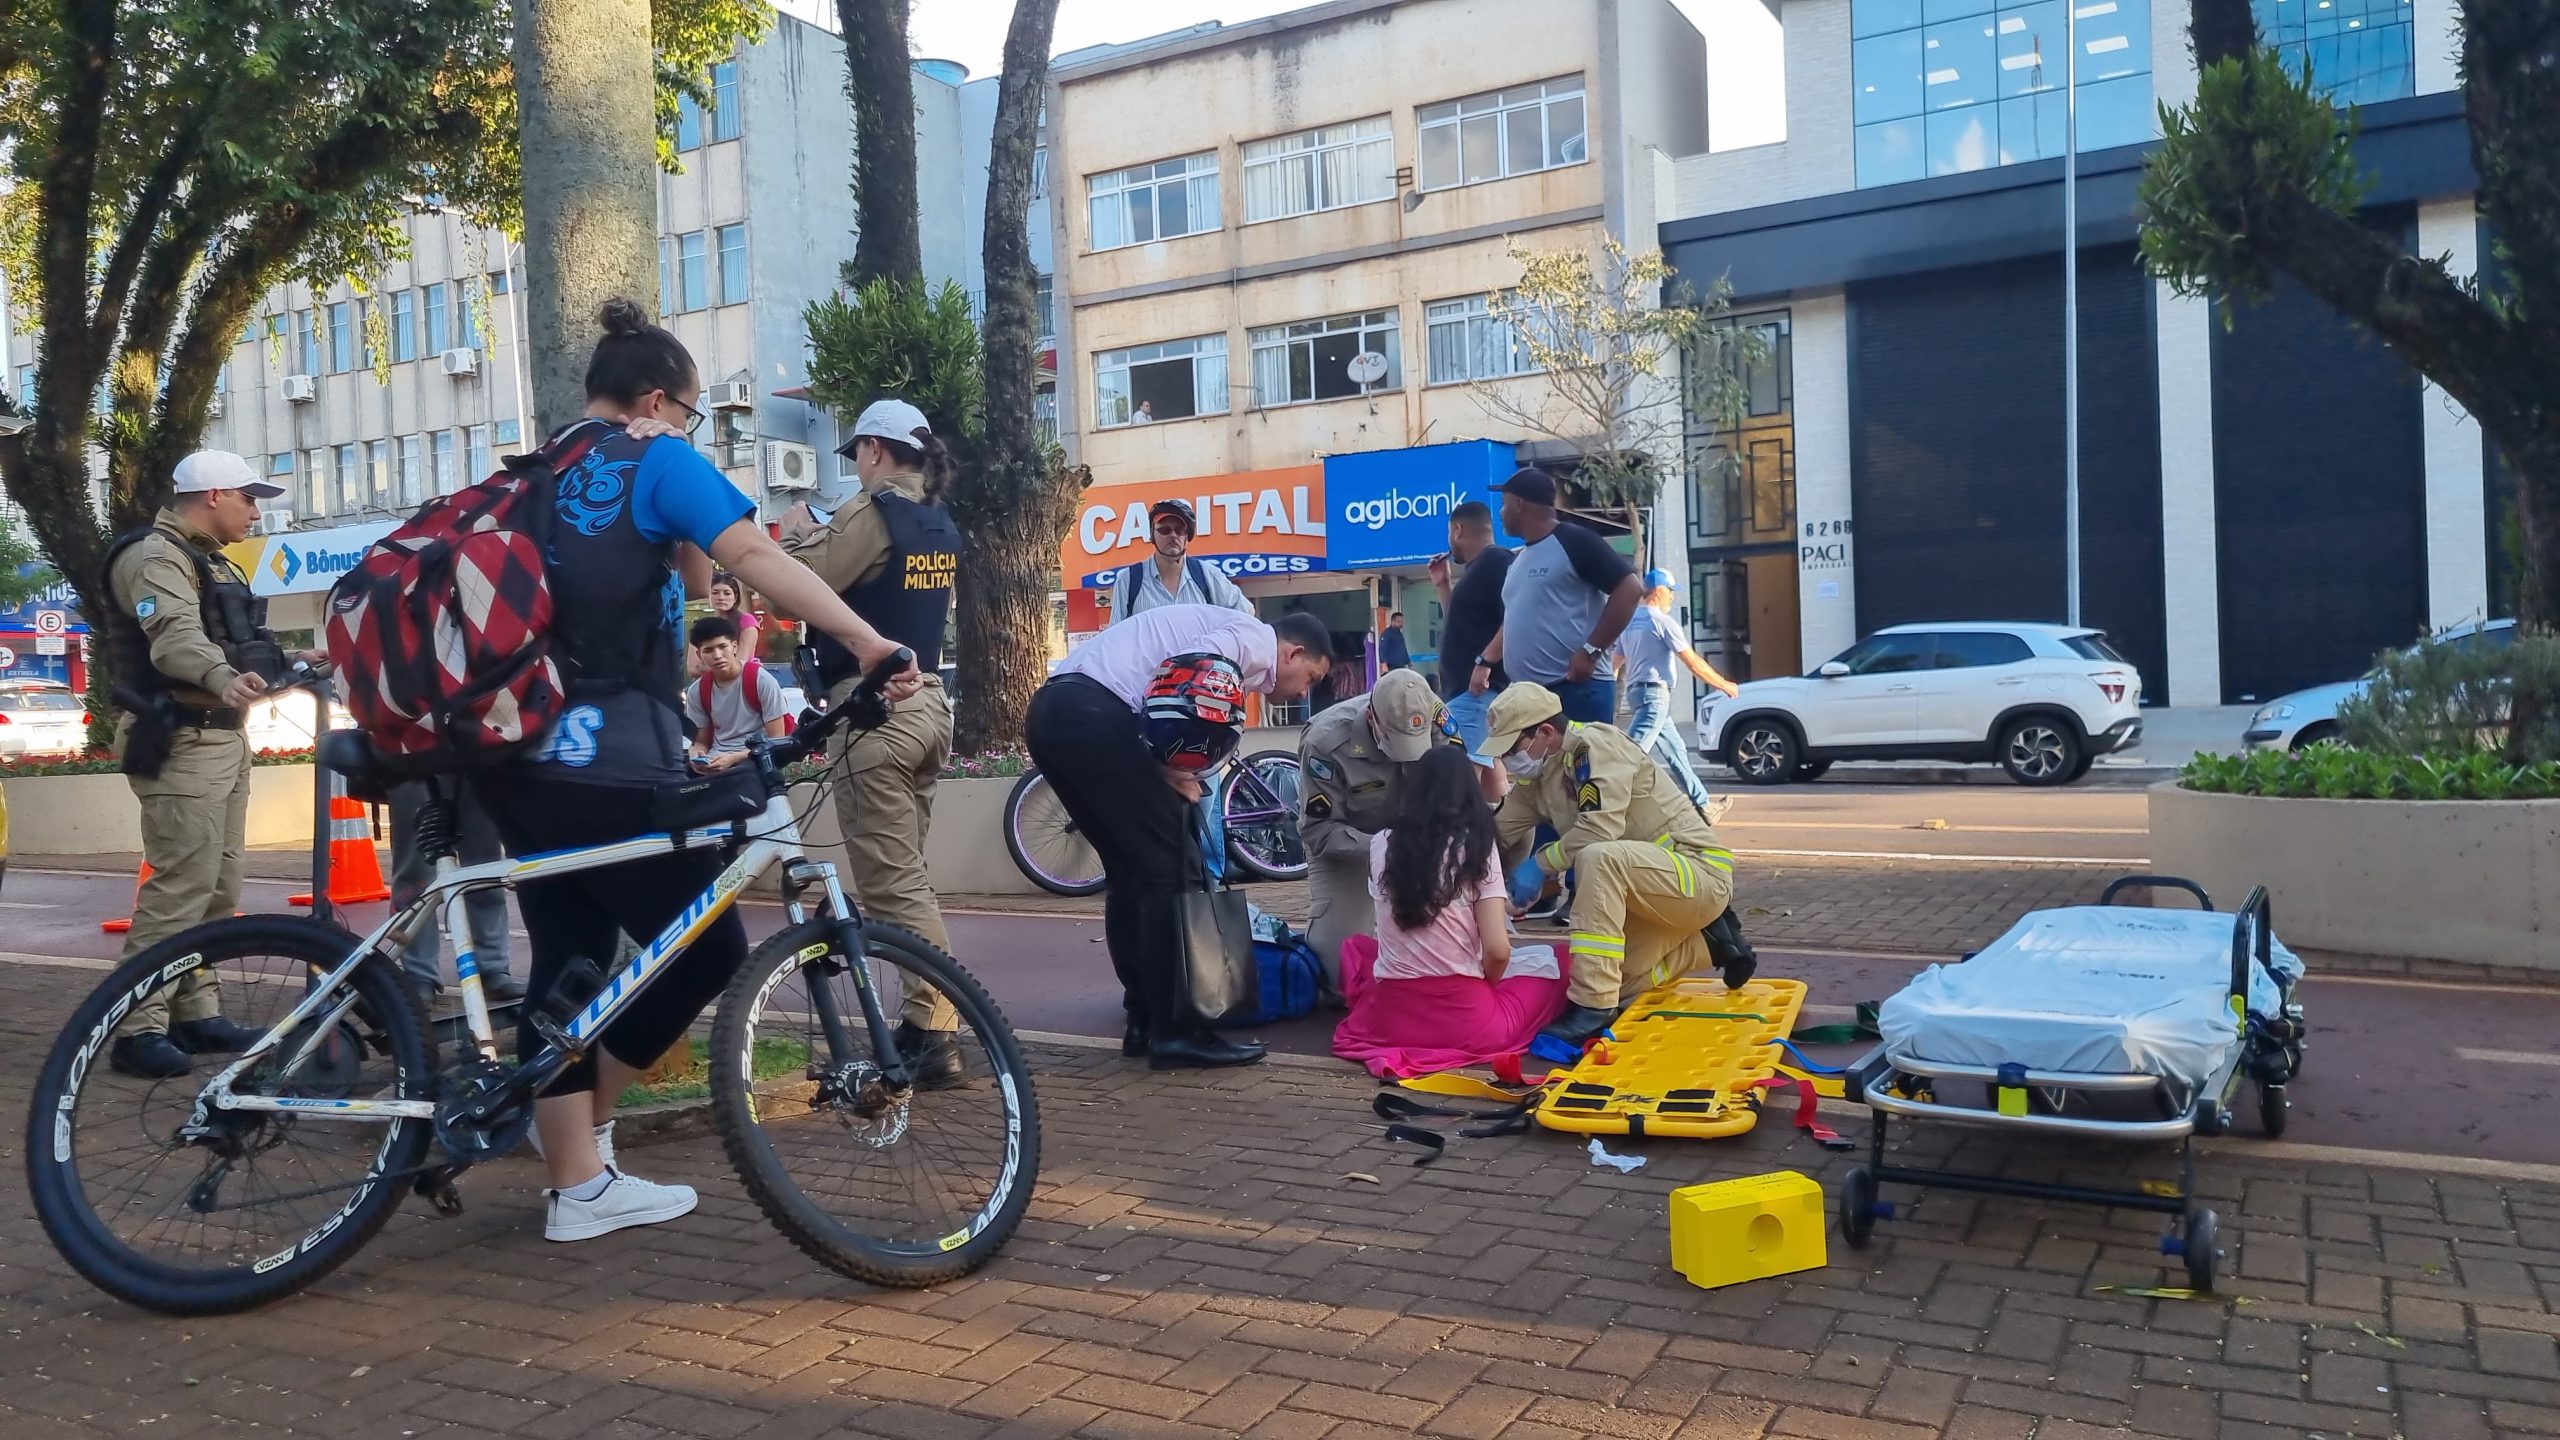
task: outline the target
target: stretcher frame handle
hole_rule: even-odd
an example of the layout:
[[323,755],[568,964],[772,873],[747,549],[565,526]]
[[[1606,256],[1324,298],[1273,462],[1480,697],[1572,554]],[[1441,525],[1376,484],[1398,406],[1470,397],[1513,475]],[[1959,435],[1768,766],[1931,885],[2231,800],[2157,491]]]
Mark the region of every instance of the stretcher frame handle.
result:
[[2136,888],[2152,891],[2167,889],[2179,890],[2192,896],[2201,910],[2212,911],[2214,907],[2208,894],[2198,883],[2184,877],[2148,874],[2133,874],[2120,877],[2106,887],[2099,902],[2102,906],[2116,904],[2119,893]]

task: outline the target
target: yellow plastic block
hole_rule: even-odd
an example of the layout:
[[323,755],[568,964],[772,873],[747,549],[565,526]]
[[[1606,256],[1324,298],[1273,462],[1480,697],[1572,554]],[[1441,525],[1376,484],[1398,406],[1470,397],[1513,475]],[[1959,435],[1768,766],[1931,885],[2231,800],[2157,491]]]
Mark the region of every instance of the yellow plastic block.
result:
[[1794,1171],[1685,1187],[1670,1195],[1670,1235],[1673,1266],[1694,1285],[1711,1288],[1823,1267],[1827,1263],[1825,1203],[1819,1183]]

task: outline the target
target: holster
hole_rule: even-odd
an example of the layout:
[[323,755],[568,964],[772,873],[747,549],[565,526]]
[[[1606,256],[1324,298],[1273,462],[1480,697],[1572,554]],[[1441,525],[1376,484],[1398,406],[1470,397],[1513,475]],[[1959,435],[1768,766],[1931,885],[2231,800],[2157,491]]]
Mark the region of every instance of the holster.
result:
[[178,703],[166,693],[144,696],[120,685],[111,693],[114,704],[134,717],[125,734],[120,769],[125,775],[148,779],[157,778],[165,768],[181,718]]

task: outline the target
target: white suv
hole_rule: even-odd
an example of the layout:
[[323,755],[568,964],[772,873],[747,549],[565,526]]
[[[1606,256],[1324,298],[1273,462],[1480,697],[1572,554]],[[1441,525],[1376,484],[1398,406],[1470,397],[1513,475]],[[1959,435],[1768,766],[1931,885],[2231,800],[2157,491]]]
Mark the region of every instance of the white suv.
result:
[[1894,626],[1868,637],[1808,675],[1746,683],[1734,698],[1716,698],[1699,713],[1698,748],[1747,783],[1777,784],[1816,778],[1838,759],[1936,759],[1967,762],[1998,761],[2019,784],[2064,784],[2086,774],[2095,757],[2133,745],[2141,734],[2139,672],[2095,630],[2035,623],[1943,623]]

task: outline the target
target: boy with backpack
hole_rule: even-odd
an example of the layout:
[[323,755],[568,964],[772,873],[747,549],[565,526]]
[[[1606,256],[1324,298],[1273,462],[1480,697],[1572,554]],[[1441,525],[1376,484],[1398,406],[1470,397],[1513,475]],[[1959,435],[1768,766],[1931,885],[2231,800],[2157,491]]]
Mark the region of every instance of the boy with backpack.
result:
[[693,739],[692,758],[703,770],[724,770],[745,761],[748,742],[758,731],[777,740],[789,731],[781,686],[770,670],[743,653],[739,628],[728,616],[714,614],[696,621],[688,633],[703,672],[684,692],[684,714]]

